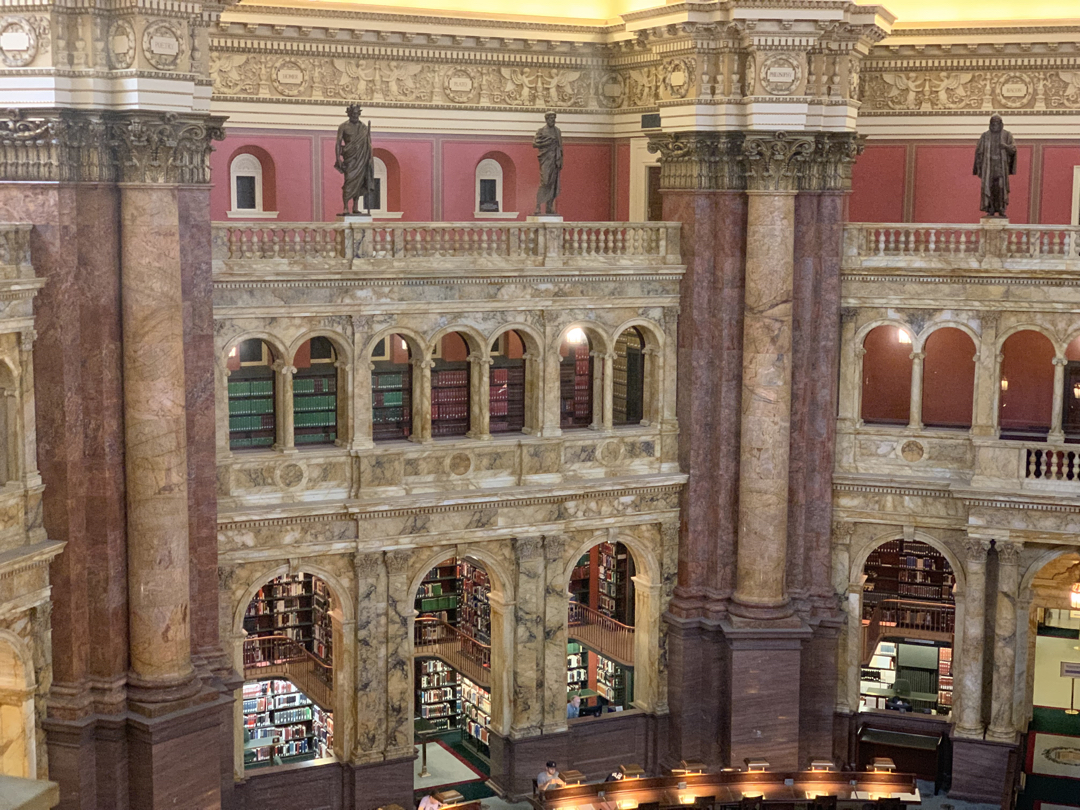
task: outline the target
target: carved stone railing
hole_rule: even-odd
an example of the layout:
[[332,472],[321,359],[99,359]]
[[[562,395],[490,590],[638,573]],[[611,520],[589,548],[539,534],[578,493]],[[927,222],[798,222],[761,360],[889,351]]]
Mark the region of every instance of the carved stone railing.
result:
[[848,269],[888,268],[935,269],[1040,269],[1080,271],[1080,226],[1013,225],[1004,220],[987,220],[979,224],[911,224],[853,223],[846,226],[844,266]]
[[634,666],[634,642],[635,632],[633,627],[623,624],[581,603],[571,602],[569,606],[568,634],[570,638],[582,643],[604,656],[626,666]]
[[1080,486],[1080,445],[1060,446],[1055,447],[1043,445],[1031,444],[1023,447],[1020,452],[1021,457],[1020,462],[1021,478],[1026,481],[1037,481],[1067,483]]
[[864,635],[864,646],[862,660],[864,667],[868,663],[881,638],[901,638],[951,642],[955,631],[955,606],[951,604],[899,599],[884,599],[874,607],[867,630]]
[[214,223],[213,228],[213,253],[215,272],[233,274],[367,270],[419,269],[633,266],[667,266],[680,264],[679,223],[579,223],[510,223],[285,223],[270,225],[258,223]]

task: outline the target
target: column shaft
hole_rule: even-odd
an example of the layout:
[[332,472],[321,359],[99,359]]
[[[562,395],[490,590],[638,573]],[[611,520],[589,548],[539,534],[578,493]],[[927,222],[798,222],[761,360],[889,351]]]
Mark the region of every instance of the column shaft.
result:
[[1066,357],[1055,357],[1053,361],[1054,367],[1054,376],[1051,420],[1048,441],[1053,442],[1064,442],[1063,426],[1064,374],[1067,361]]
[[954,683],[954,694],[956,701],[956,719],[955,732],[957,736],[979,739],[983,737],[984,724],[982,718],[982,713],[986,572],[986,553],[989,543],[976,538],[969,538],[966,545],[966,583],[965,588],[962,644],[956,663],[956,677]]
[[923,384],[923,369],[925,353],[921,351],[915,351],[910,354],[912,362],[909,414],[909,430],[919,431],[923,429],[922,416]]
[[136,685],[151,687],[175,687],[191,680],[190,644],[186,430],[183,324],[177,196],[176,187],[128,185],[121,190],[123,360],[125,416],[125,460],[127,491],[130,664]]
[[996,546],[998,553],[998,586],[995,610],[991,719],[986,739],[1014,743],[1016,732],[1013,719],[1017,631],[1017,595],[1019,580],[1019,547],[1014,544],[998,542]]
[[794,193],[754,192],[749,194],[747,225],[746,287],[744,308],[743,373],[737,584],[734,600],[740,607],[783,613],[786,605],[785,576],[788,506],[788,471],[791,419],[791,383]]

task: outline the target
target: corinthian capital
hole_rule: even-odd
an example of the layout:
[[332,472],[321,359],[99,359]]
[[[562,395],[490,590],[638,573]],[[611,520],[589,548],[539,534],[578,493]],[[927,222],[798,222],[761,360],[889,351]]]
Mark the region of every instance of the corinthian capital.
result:
[[748,133],[742,145],[742,152],[746,167],[746,186],[749,190],[762,191],[798,191],[803,185],[804,179],[810,176],[812,164],[816,149],[815,135],[811,134],[790,134],[783,132],[769,133]]
[[650,153],[659,154],[661,169],[660,186],[665,189],[710,190],[740,190],[745,188],[740,147],[743,137],[741,133],[690,132],[658,135],[650,138],[647,148]]
[[122,182],[143,183],[201,184],[209,182],[209,157],[212,150],[211,141],[224,139],[223,118],[212,117],[179,116],[173,113],[140,113],[117,115],[109,123],[109,140],[116,153],[119,177]]

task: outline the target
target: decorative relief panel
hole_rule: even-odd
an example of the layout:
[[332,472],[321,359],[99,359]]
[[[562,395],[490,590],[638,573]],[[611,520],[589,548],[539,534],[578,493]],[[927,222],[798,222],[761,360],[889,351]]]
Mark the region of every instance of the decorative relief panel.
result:
[[22,67],[30,64],[36,57],[38,50],[38,36],[34,28],[26,18],[20,17],[5,17],[0,20],[0,60],[9,67]]
[[978,111],[1007,110],[1019,112],[1041,110],[1080,110],[1080,70],[1036,69],[1019,69],[960,71],[947,70],[931,71],[875,71],[864,65],[861,88],[863,97],[862,113],[885,113],[893,111]]
[[149,22],[143,32],[142,43],[143,54],[149,63],[158,70],[171,71],[178,69],[181,60],[185,52],[183,38],[173,23],[162,20]]
[[136,49],[136,39],[134,29],[131,23],[125,19],[119,19],[112,22],[108,31],[106,47],[107,61],[110,68],[116,70],[122,70],[130,68],[134,61]]
[[800,59],[788,54],[774,54],[763,60],[761,67],[759,80],[764,90],[773,95],[789,95],[795,92],[799,86],[803,72]]

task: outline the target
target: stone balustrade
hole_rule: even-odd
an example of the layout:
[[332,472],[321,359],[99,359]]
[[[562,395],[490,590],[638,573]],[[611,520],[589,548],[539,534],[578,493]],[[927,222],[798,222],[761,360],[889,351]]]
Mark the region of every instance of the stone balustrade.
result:
[[1002,269],[1029,270],[1036,261],[1040,270],[1061,271],[1080,271],[1080,226],[1014,225],[1005,220],[984,220],[978,224],[853,223],[845,228],[844,270],[880,268],[905,269]]
[[213,227],[213,255],[215,274],[260,274],[284,271],[325,272],[401,269],[450,270],[481,267],[494,269],[538,267],[670,266],[680,264],[679,223],[556,222],[534,223],[286,223],[271,225],[255,223],[216,223]]

